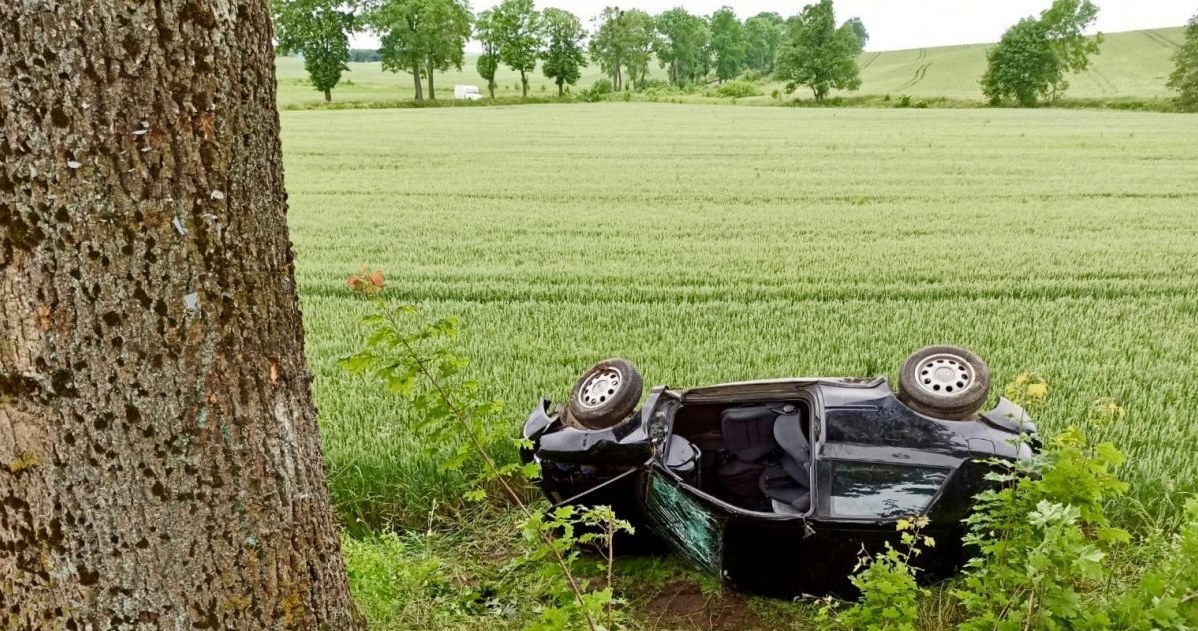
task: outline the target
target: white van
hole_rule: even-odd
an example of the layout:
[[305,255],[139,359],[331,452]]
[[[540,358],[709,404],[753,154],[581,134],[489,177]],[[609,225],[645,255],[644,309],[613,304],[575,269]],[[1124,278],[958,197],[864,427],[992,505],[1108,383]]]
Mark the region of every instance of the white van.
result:
[[454,85],[454,97],[458,100],[479,100],[484,97],[478,87],[474,85]]

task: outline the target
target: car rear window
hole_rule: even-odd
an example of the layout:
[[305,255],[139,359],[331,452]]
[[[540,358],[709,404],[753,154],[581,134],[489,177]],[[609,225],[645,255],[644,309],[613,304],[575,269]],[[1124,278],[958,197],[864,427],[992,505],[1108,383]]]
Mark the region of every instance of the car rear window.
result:
[[838,461],[833,463],[833,473],[830,510],[835,514],[849,516],[893,518],[918,514],[923,512],[947,476],[946,469],[906,465]]

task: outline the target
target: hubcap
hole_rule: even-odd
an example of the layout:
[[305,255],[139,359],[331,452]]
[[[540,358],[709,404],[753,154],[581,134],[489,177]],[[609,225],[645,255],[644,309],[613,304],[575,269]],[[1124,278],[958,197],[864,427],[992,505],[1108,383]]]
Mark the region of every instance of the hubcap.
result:
[[946,353],[931,356],[925,359],[920,365],[916,376],[918,385],[926,392],[934,396],[947,397],[954,395],[967,388],[975,379],[974,370],[964,358],[953,354]]
[[620,371],[613,367],[606,367],[587,378],[579,392],[579,402],[582,407],[589,409],[598,407],[609,401],[618,390],[623,381],[623,377]]

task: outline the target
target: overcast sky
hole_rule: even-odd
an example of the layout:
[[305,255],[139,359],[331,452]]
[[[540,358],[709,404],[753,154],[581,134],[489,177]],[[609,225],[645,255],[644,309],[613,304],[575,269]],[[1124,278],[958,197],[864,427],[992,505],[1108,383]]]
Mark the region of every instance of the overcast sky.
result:
[[[834,0],[839,21],[855,16],[861,18],[871,36],[866,50],[888,50],[997,41],[1004,30],[1024,16],[1036,14],[1051,4],[1051,0]],[[706,15],[725,5],[731,6],[742,19],[763,11],[775,11],[785,17],[796,13],[811,0],[784,1],[776,0],[703,0],[682,2],[677,0],[535,0],[538,8],[553,6],[573,11],[590,29],[592,20],[606,5],[615,5],[625,9],[639,8],[654,14],[680,5],[693,13]],[[1112,32],[1181,25],[1198,10],[1198,0],[1094,0],[1100,8],[1095,31]],[[368,34],[354,37],[354,47],[375,48],[378,40]],[[475,0],[470,6],[476,12],[496,4],[495,0]],[[476,46],[469,46],[474,53]]]

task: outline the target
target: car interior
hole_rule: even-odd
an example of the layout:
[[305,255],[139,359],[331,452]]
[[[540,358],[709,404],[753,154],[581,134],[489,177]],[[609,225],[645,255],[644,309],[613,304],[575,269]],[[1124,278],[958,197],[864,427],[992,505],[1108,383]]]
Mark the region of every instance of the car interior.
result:
[[747,510],[797,515],[806,514],[810,507],[811,464],[810,409],[803,401],[776,401],[745,404],[713,404],[687,405],[675,411],[670,440],[664,453],[666,465],[691,485],[730,504]]

